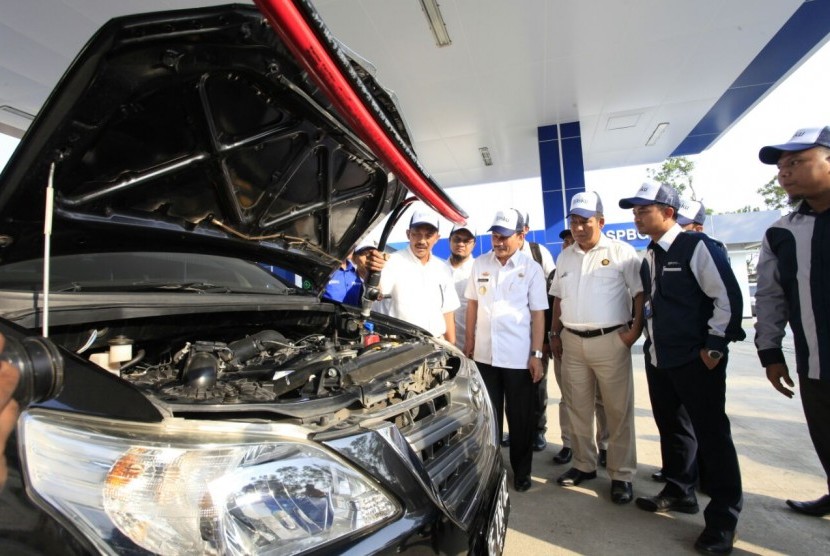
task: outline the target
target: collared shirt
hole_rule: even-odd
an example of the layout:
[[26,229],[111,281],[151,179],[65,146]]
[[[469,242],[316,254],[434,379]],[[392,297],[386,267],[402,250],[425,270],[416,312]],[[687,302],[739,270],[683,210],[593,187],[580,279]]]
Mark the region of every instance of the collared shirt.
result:
[[623,324],[632,319],[632,298],[644,290],[639,274],[641,259],[630,244],[601,235],[595,246],[586,252],[576,243],[569,249],[562,251],[557,262],[557,272],[554,276],[549,294],[560,299],[561,321],[565,327],[580,330],[590,330]]
[[830,381],[830,268],[830,211],[815,213],[806,201],[802,201],[794,211],[775,222],[765,232],[757,267],[758,283],[755,299],[757,314],[755,343],[762,366],[785,362],[782,346],[786,324],[790,324],[794,341],[797,372],[811,379]]
[[531,345],[531,311],[541,311],[548,308],[548,301],[545,289],[545,279],[541,266],[529,256],[518,250],[502,266],[492,251],[475,259],[465,293],[465,298],[478,301],[475,335],[474,360],[499,367],[513,369],[527,369]]
[[356,268],[350,260],[346,260],[346,269],[339,267],[334,273],[330,279],[323,294],[324,298],[340,302],[351,305],[359,306],[361,302],[362,288],[362,281],[357,272]]
[[474,257],[470,256],[459,267],[454,267],[450,264],[451,270],[456,292],[460,302],[460,307],[455,312],[455,322],[456,346],[463,349],[465,340],[466,326],[466,309],[468,304],[468,300],[464,295],[469,277],[472,271],[474,261]]
[[454,285],[450,266],[444,261],[431,254],[426,264],[423,264],[408,247],[391,254],[383,269],[379,286],[384,298],[374,306],[378,312],[409,322],[427,330],[435,336],[440,336],[446,332],[446,324],[443,314],[455,311],[460,305]]

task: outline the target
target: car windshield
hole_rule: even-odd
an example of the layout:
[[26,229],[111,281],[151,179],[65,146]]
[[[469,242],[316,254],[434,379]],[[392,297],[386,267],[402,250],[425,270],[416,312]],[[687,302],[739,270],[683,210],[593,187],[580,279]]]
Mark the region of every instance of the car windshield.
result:
[[[252,262],[221,256],[188,253],[126,252],[58,256],[50,259],[50,292],[138,292],[249,293],[293,293],[297,292],[289,280],[290,273],[273,266],[264,267]],[[0,290],[42,291],[43,259],[0,265]]]

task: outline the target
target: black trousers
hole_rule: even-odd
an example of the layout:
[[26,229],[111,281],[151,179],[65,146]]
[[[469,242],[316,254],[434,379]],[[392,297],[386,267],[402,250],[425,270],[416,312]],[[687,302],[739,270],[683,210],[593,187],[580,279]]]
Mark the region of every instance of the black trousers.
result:
[[546,357],[542,361],[543,369],[545,373],[543,377],[539,382],[535,384],[536,390],[535,406],[534,406],[536,418],[536,428],[537,432],[544,434],[547,428],[547,419],[546,410],[548,398],[547,385],[547,370],[550,363],[550,359]]
[[823,467],[828,480],[828,492],[830,492],[830,381],[811,379],[799,374],[799,386],[801,393],[801,398],[809,433],[820,461]]
[[510,461],[515,480],[530,476],[533,456],[532,446],[536,431],[537,419],[534,398],[538,394],[528,369],[509,369],[476,362],[485,384],[499,427],[498,439],[502,437],[502,423],[505,412],[510,433]]
[[653,414],[660,433],[662,456],[667,483],[664,492],[671,496],[688,496],[693,494],[698,475],[695,453],[699,450],[704,467],[707,491],[712,499],[704,511],[706,526],[726,530],[734,530],[743,504],[741,477],[737,455],[731,435],[730,423],[725,411],[726,373],[727,360],[725,356],[715,368],[709,371],[699,358],[682,366],[664,369],[659,369],[647,363],[646,371]]

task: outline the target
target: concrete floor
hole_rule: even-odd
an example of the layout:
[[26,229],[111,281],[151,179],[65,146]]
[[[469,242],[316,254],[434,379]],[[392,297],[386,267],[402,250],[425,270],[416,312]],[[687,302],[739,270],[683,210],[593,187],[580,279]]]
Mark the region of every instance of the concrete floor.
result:
[[[741,466],[744,494],[744,508],[739,521],[734,554],[790,555],[811,555],[830,554],[830,517],[816,518],[797,514],[786,506],[785,499],[811,500],[828,493],[826,479],[809,438],[797,389],[795,398],[789,399],[776,392],[766,379],[753,345],[753,319],[746,319],[747,340],[731,344],[727,383],[727,409]],[[610,478],[601,468],[597,479],[569,488],[560,487],[554,480],[570,466],[553,464],[552,458],[560,448],[558,413],[559,392],[552,376],[549,382],[547,449],[534,455],[532,488],[524,493],[511,492],[511,510],[504,554],[508,556],[525,556],[546,554],[627,555],[695,554],[693,544],[703,527],[703,509],[710,499],[699,493],[701,512],[695,515],[675,514],[658,515],[640,510],[632,503],[621,507],[610,502]],[[652,417],[644,368],[641,339],[634,347],[635,406],[638,459],[638,471],[634,486],[635,496],[657,494],[663,486],[651,480],[650,475],[660,467],[659,437]],[[790,367],[794,374],[792,341],[785,346]],[[507,449],[503,449],[504,459],[508,461]]]

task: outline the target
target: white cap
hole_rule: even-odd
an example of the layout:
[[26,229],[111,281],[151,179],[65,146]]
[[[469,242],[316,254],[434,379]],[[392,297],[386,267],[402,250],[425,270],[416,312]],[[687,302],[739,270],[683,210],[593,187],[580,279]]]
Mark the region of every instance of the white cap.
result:
[[594,192],[580,192],[571,199],[570,210],[568,216],[575,214],[584,218],[590,218],[594,216],[598,213],[603,214],[603,206],[600,198],[598,194]]
[[411,218],[409,228],[412,228],[419,225],[428,225],[433,226],[437,231],[439,228],[439,215],[434,211],[427,209],[419,209],[414,212]]
[[701,202],[685,199],[681,199],[677,215],[677,221],[681,226],[685,226],[694,223],[701,225],[704,224],[706,216],[705,208]]
[[524,231],[524,219],[520,213],[514,209],[509,209],[502,211],[498,211],[495,216],[492,224],[488,231],[497,233],[503,236],[509,236]]
[[465,230],[469,232],[473,237],[476,237],[476,229],[472,226],[468,223],[461,225],[457,225],[459,224],[454,225],[450,233],[450,237],[457,231],[461,230]]

